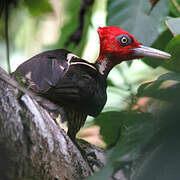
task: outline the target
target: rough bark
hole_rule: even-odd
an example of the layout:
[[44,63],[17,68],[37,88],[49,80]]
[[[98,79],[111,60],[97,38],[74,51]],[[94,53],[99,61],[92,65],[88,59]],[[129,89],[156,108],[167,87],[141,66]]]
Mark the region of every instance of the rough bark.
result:
[[[5,180],[23,180],[27,179],[36,180],[77,180],[85,179],[88,175],[92,175],[92,172],[87,162],[84,160],[79,151],[66,134],[54,121],[50,116],[47,111],[40,106],[34,99],[27,94],[22,93],[20,90],[12,86],[10,82],[4,79],[4,75],[1,69],[0,78],[0,179]],[[98,153],[104,158],[103,150]],[[91,146],[91,151],[96,151],[95,147]]]

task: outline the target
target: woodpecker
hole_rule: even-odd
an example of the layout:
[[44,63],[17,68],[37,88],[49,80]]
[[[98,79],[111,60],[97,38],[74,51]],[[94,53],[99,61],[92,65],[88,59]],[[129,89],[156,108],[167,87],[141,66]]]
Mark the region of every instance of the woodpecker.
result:
[[128,61],[134,59],[146,57],[152,57],[166,59],[170,58],[171,55],[156,49],[144,46],[139,42],[129,33],[119,27],[99,27],[98,32],[100,40],[100,51],[97,60],[93,63],[88,62],[85,60],[78,57],[71,52],[63,49],[52,50],[43,52],[31,58],[19,66],[16,71],[12,75],[14,79],[18,80],[17,75],[19,74],[27,79],[29,88],[36,94],[46,98],[54,103],[63,107],[66,115],[69,137],[74,141],[77,133],[82,126],[83,126],[88,115],[95,117],[99,115],[103,108],[107,100],[107,93],[106,95],[107,84],[106,80],[109,72],[115,65],[119,64],[123,61]]

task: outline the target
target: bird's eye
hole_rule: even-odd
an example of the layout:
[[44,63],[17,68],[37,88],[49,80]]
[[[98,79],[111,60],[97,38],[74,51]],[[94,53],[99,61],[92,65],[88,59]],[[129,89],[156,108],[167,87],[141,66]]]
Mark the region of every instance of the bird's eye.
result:
[[128,41],[129,40],[125,37],[123,37],[119,40],[121,40],[121,43],[126,44]]
[[116,37],[116,38],[120,44],[122,47],[123,45],[123,47],[128,45],[132,43],[132,39],[127,35],[126,34],[124,35],[120,35]]

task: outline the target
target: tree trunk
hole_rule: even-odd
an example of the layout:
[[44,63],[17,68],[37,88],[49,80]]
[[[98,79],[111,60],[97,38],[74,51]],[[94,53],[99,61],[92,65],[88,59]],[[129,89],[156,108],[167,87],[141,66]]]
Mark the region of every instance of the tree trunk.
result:
[[[0,179],[5,180],[23,180],[27,179],[36,180],[82,180],[88,176],[93,174],[87,162],[84,160],[79,151],[66,134],[63,129],[60,128],[50,116],[48,112],[44,109],[31,97],[27,94],[25,94],[14,86],[9,77],[1,68],[0,71]],[[91,151],[96,151],[96,147],[91,146]],[[99,151],[100,155],[104,158],[104,155],[103,151]]]

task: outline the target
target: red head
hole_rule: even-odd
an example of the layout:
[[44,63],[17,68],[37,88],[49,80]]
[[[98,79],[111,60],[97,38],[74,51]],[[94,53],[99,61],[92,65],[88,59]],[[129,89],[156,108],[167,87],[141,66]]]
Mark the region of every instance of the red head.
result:
[[135,59],[147,56],[153,57],[164,58],[169,58],[170,54],[151,48],[143,46],[140,42],[139,42],[130,34],[124,30],[118,27],[112,27],[108,26],[110,27],[102,27],[104,28],[99,27],[98,30],[99,35],[100,39],[100,53],[98,58],[96,62],[100,65],[102,66],[102,64],[106,67],[100,68],[103,69],[103,72],[107,70],[108,71],[114,66],[124,61]]
[[98,30],[99,35],[100,39],[100,55],[104,55],[110,57],[108,58],[113,58],[114,63],[117,64],[121,62],[121,61],[130,60],[136,58],[133,56],[134,50],[131,48],[138,48],[140,44],[133,36],[124,30],[118,27],[102,27],[104,28],[99,27]]

